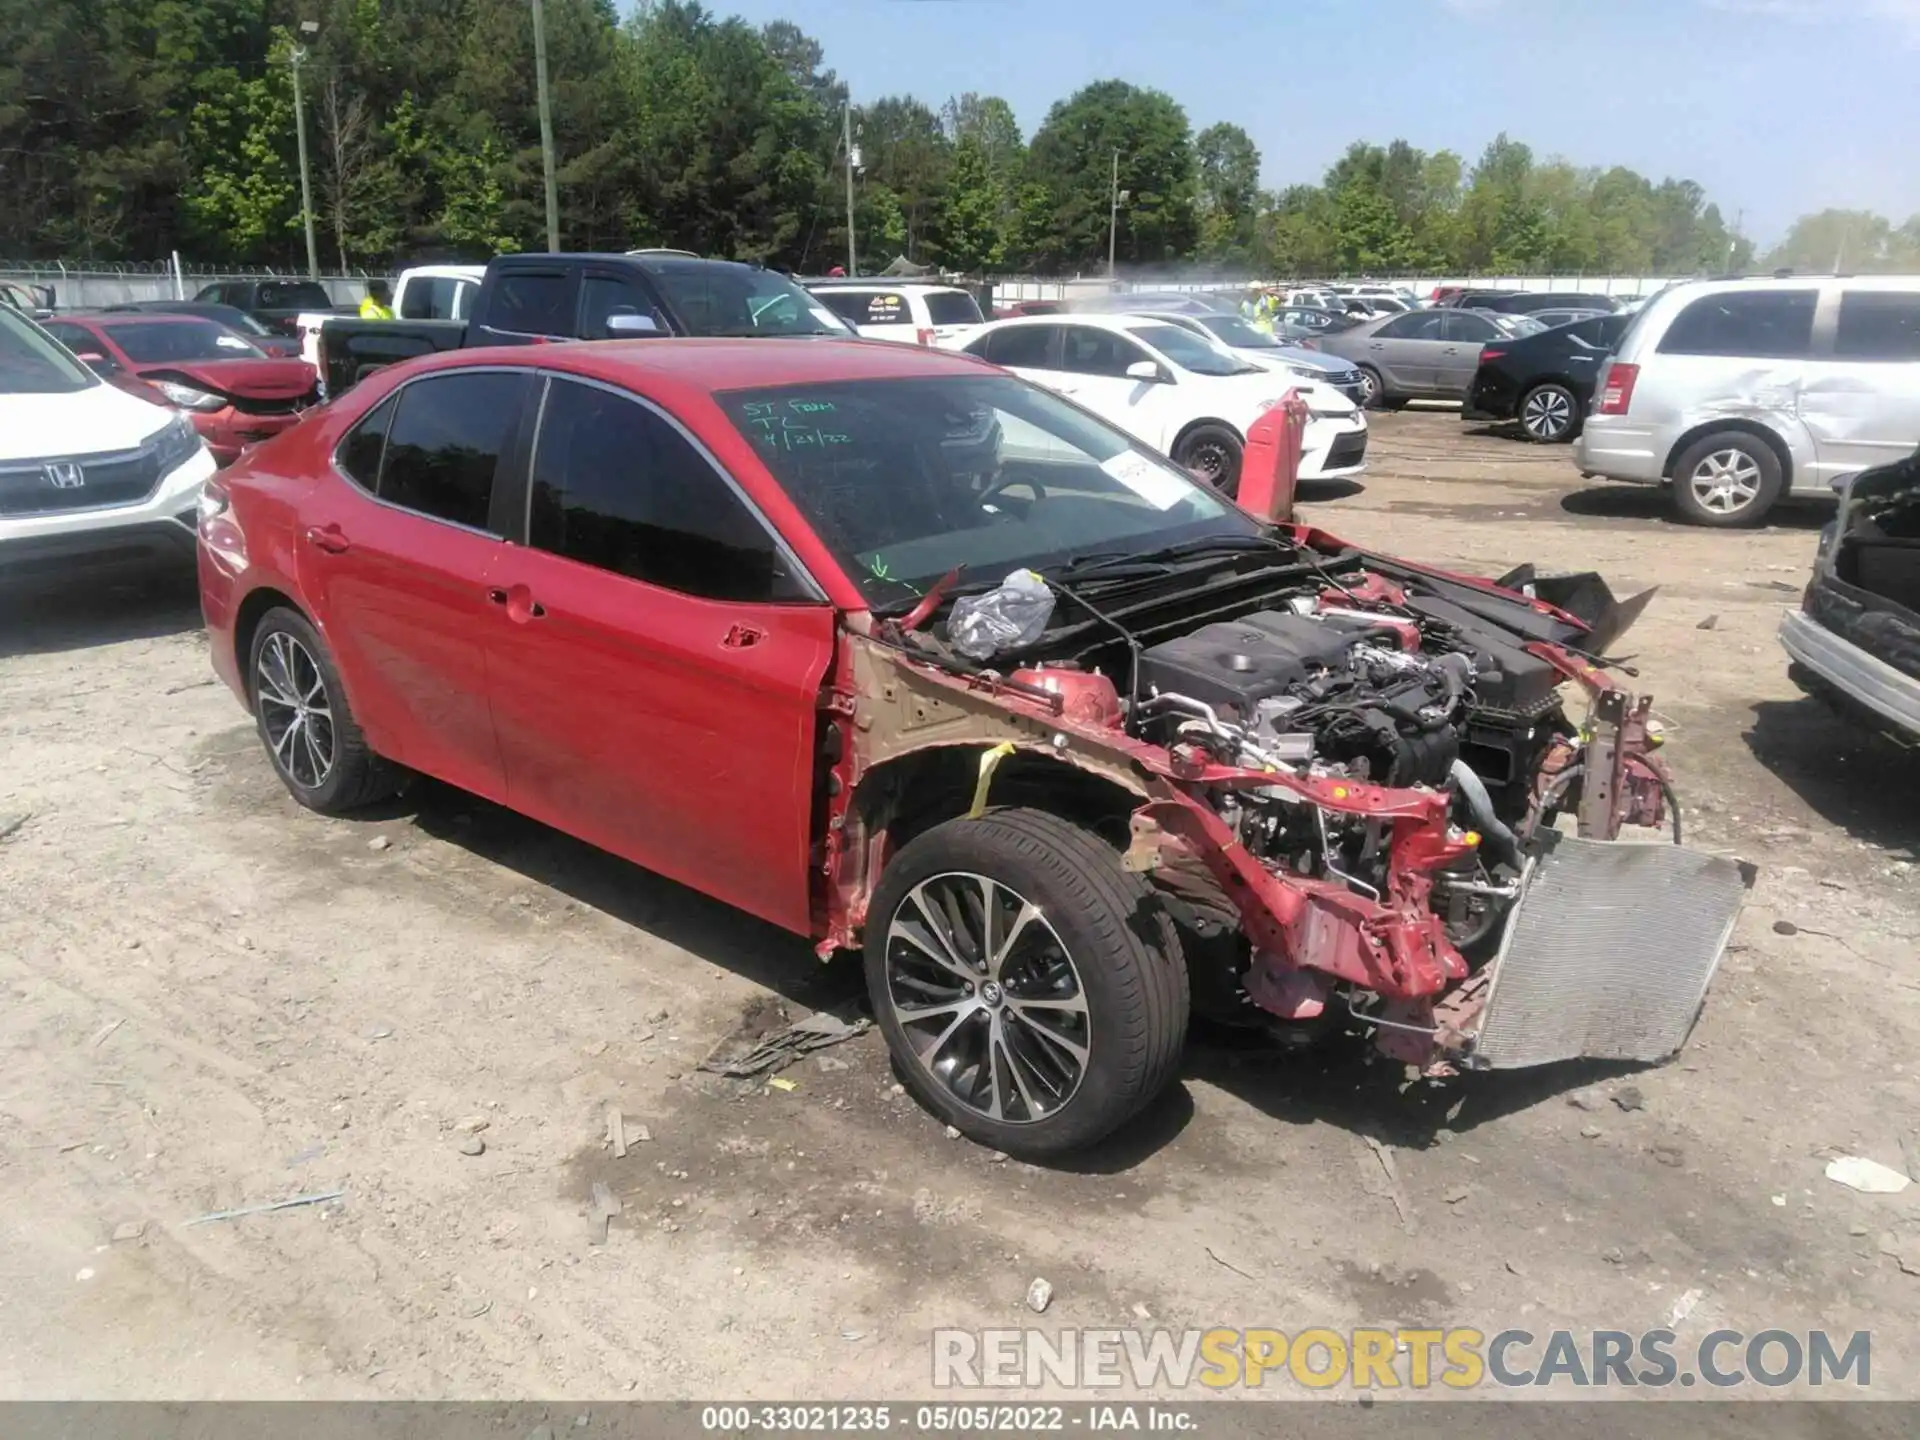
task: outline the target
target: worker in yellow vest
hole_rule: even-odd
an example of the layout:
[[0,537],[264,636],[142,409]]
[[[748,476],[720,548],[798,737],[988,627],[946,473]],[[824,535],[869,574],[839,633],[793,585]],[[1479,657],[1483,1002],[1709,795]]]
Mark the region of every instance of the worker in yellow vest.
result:
[[360,318],[382,320],[395,318],[391,305],[392,294],[388,282],[382,279],[376,279],[369,282],[367,293],[360,303],[358,313]]

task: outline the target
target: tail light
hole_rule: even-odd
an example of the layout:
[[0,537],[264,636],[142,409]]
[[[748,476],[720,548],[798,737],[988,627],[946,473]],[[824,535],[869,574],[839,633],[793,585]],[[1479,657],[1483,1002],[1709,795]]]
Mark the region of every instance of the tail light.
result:
[[1603,415],[1626,415],[1629,411],[1640,367],[1636,364],[1614,362],[1608,369],[1596,413]]
[[935,330],[927,327],[921,327],[916,329],[916,340],[919,345],[926,347],[933,347],[935,340]]
[[1482,349],[1480,357],[1481,363],[1498,360],[1504,358],[1508,352],[1500,348],[1488,346]]

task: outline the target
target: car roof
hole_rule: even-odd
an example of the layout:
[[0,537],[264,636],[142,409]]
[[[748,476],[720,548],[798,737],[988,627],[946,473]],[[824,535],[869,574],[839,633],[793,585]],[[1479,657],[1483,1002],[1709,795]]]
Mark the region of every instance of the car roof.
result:
[[139,326],[188,323],[219,324],[210,317],[187,312],[169,311],[101,311],[69,312],[54,318]]
[[[1084,312],[1075,311],[1055,315],[1019,316],[993,322],[988,328],[1010,328],[1026,326],[1073,324],[1120,331],[1140,322],[1167,323],[1171,317],[1147,311],[1100,311]],[[1198,318],[1193,316],[1176,318]]]
[[680,383],[690,390],[712,392],[814,382],[998,373],[983,361],[956,352],[877,341],[796,336],[787,338],[694,338],[579,341],[532,347],[495,347],[452,351],[417,361],[415,373],[466,366],[507,364],[537,369],[558,370],[616,383],[641,379]]
[[809,290],[825,289],[858,291],[877,290],[957,291],[968,293],[963,286],[937,281],[913,280],[894,281],[883,278],[862,277],[858,279],[827,278],[807,280],[802,285]]

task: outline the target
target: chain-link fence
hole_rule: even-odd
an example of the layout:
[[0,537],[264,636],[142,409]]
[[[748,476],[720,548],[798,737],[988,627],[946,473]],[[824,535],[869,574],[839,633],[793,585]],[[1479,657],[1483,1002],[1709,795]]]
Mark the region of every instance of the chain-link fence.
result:
[[[182,263],[177,273],[171,261],[110,263],[84,262],[71,265],[55,261],[16,261],[0,258],[0,281],[51,294],[52,309],[67,311],[140,301],[194,298],[205,286],[223,280],[304,280],[310,277],[298,271],[212,267]],[[336,305],[357,303],[366,292],[367,274],[334,272],[317,277]]]

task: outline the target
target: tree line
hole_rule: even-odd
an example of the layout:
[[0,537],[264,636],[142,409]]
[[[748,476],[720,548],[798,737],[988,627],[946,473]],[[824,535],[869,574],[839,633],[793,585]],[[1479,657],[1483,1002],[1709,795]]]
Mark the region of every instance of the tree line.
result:
[[[0,255],[16,258],[153,259],[176,249],[200,262],[298,267],[305,260],[294,95],[296,62],[304,104],[321,263],[378,270],[410,259],[544,247],[542,168],[529,4],[517,0],[0,0]],[[853,107],[854,228],[863,270],[899,256],[961,272],[1076,273],[1105,266],[1113,189],[1123,192],[1113,250],[1123,269],[1209,268],[1222,273],[1695,273],[1747,268],[1754,251],[1695,182],[1544,160],[1503,133],[1471,164],[1454,152],[1355,142],[1317,184],[1263,190],[1260,152],[1241,126],[1219,122],[1194,133],[1183,107],[1157,91],[1106,79],[1057,102],[1029,138],[1003,98],[970,92],[938,106],[901,94]],[[578,250],[667,245],[817,273],[847,257],[845,85],[798,24],[721,18],[691,0],[647,0],[622,21],[611,0],[544,0],[563,245]],[[1830,268],[1835,248],[1853,267],[1920,265],[1920,216],[1898,229],[1879,216],[1826,211],[1801,220],[1770,262]]]

